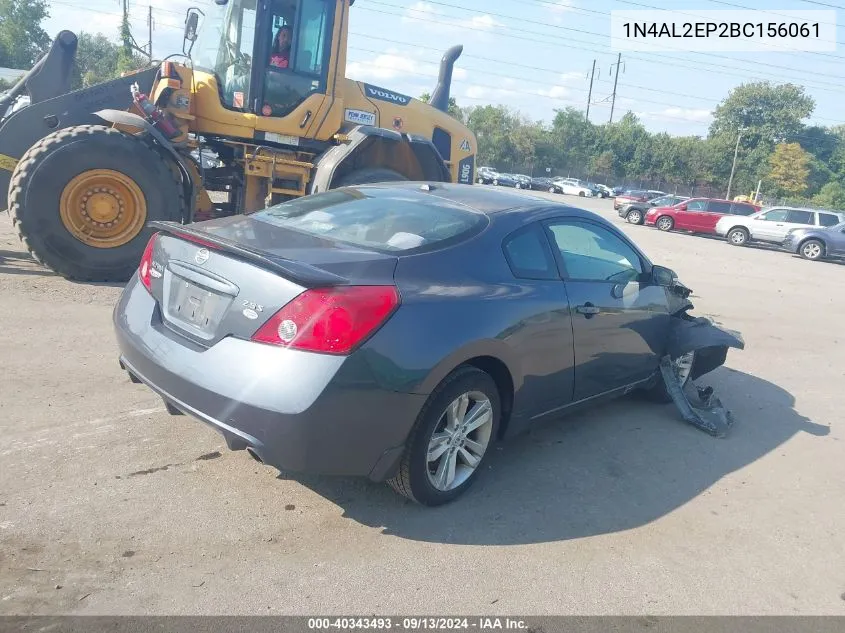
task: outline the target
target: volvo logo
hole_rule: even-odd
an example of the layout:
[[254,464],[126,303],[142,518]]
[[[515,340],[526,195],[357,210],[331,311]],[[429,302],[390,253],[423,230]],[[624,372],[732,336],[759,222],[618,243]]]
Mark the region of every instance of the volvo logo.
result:
[[200,265],[201,265],[208,261],[210,254],[208,250],[204,248],[199,249],[195,255],[195,262]]

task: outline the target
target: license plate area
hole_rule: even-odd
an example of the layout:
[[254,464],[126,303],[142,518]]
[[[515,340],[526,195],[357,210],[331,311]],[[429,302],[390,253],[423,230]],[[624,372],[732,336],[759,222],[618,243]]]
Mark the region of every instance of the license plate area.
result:
[[174,274],[170,276],[169,290],[165,308],[165,317],[168,322],[201,338],[208,340],[213,338],[231,300],[231,297],[214,291]]

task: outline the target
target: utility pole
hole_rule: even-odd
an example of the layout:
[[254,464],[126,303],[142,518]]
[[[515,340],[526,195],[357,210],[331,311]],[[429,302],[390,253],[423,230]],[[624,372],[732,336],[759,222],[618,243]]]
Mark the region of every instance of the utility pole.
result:
[[730,176],[726,194],[725,199],[730,201],[730,193],[733,179],[735,171],[738,154],[738,150],[741,138],[744,128],[740,128],[737,139]]
[[595,58],[593,61],[591,74],[590,77],[590,85],[588,95],[586,113],[585,121],[589,123],[589,114],[591,102],[591,99],[596,62]]
[[613,92],[612,97],[612,104],[611,109],[610,118],[609,122],[612,123],[613,115],[615,106],[615,102],[617,90],[617,84],[618,80],[619,68],[621,64],[621,51],[618,55],[617,63],[615,64],[616,68],[616,72],[615,76]]
[[147,46],[148,58],[150,65],[152,62],[152,42],[153,22],[152,7],[150,4],[148,7],[148,42]]

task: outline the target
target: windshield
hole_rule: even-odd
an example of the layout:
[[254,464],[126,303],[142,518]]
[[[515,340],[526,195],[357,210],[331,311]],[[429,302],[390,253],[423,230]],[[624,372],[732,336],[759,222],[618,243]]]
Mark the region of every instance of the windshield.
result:
[[379,189],[361,189],[357,188],[320,193],[279,204],[252,215],[253,219],[312,235],[376,250],[395,252],[427,247],[473,232],[485,224],[485,216],[458,205],[426,196],[410,195]]

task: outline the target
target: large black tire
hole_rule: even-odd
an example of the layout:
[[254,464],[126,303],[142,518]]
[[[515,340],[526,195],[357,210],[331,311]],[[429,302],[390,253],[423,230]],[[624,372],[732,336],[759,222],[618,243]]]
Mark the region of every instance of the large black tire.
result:
[[[25,153],[14,170],[9,190],[8,205],[13,224],[23,244],[37,261],[65,278],[82,281],[111,282],[126,282],[136,270],[152,232],[146,225],[151,220],[179,221],[182,216],[184,193],[177,173],[159,153],[138,138],[109,127],[97,125],[82,125],[59,130],[43,138]],[[111,248],[92,247],[79,240],[65,227],[60,214],[60,200],[65,187],[73,178],[85,172],[99,169],[113,170],[134,181],[143,194],[146,210],[144,225],[134,237],[122,245]]]
[[[413,501],[426,506],[438,506],[453,500],[465,492],[472,484],[481,471],[497,437],[501,413],[501,400],[496,384],[490,375],[474,367],[465,366],[458,369],[442,381],[431,394],[422,409],[411,432],[397,474],[387,482],[395,491]],[[481,392],[489,401],[492,408],[492,427],[490,431],[490,438],[485,451],[471,475],[462,483],[451,490],[441,491],[429,481],[427,456],[430,441],[449,405],[458,397],[469,392]]]
[[384,182],[403,181],[409,180],[405,176],[393,170],[385,168],[365,168],[351,172],[332,183],[332,188],[355,185]]

